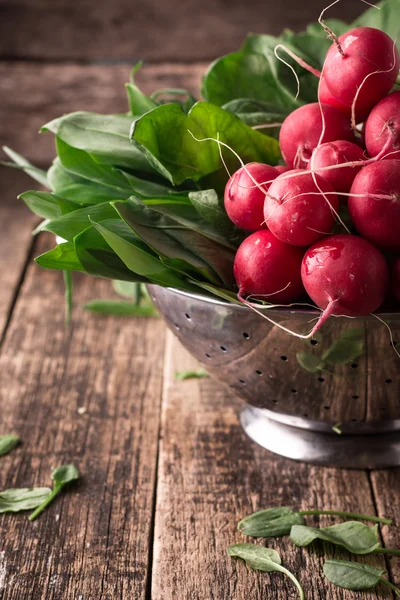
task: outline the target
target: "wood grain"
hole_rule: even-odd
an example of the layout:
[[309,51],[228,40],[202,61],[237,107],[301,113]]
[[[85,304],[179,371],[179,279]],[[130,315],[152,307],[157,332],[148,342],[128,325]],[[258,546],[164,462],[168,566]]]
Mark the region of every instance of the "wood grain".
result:
[[[102,113],[111,113],[126,112],[128,108],[124,85],[129,79],[130,65],[86,65],[29,64],[23,63],[0,63],[0,96],[3,114],[8,116],[0,121],[0,144],[10,146],[39,165],[48,165],[55,156],[54,137],[51,133],[38,134],[39,128],[54,118],[76,110],[86,110]],[[192,93],[199,94],[200,77],[206,68],[205,64],[194,65],[168,64],[160,65],[145,65],[135,78],[145,93],[151,93],[158,89],[168,87],[181,87],[189,89]]]
[[[48,60],[62,59],[87,60],[123,59],[134,62],[139,59],[169,61],[192,61],[210,59],[238,49],[248,31],[277,34],[286,26],[300,31],[311,21],[316,21],[321,11],[327,5],[319,0],[310,0],[306,3],[299,3],[294,0],[282,0],[278,5],[272,0],[253,0],[245,3],[222,0],[195,0],[159,2],[155,0],[116,0],[112,2],[98,2],[94,0],[82,0],[76,3],[65,0],[3,0],[0,4],[0,56],[7,58],[30,58]],[[360,2],[341,2],[339,6],[331,9],[328,15],[350,20],[367,8]]]
[[[156,513],[152,598],[192,600],[260,600],[266,598],[284,599],[296,596],[292,584],[276,574],[270,576],[253,573],[242,564],[227,558],[226,549],[231,543],[247,541],[244,537],[236,532],[236,524],[244,516],[262,508],[283,505],[306,509],[317,508],[322,509],[361,510],[374,515],[374,505],[367,473],[311,466],[279,458],[257,446],[247,438],[237,422],[241,402],[211,379],[176,382],[173,377],[176,370],[197,368],[196,362],[169,333],[167,345]],[[281,540],[268,540],[270,546],[278,548],[286,565],[301,578],[308,599],[353,599],[355,594],[331,587],[322,575],[323,555],[320,545],[311,551],[295,549],[286,538]],[[386,565],[382,557],[374,556],[362,559],[376,565]],[[346,555],[327,548],[327,556],[341,557]],[[365,599],[376,598],[375,592],[362,594]],[[391,593],[381,589],[382,598],[391,598]]]
[[0,184],[0,265],[1,280],[0,291],[0,340],[1,340],[12,306],[29,253],[32,242],[32,230],[37,219],[26,207],[22,200],[17,200],[17,195],[32,185],[31,180],[19,170],[9,169],[0,166],[1,171]]
[[[71,331],[64,328],[62,273],[41,270],[31,263],[16,305],[0,358],[0,397],[2,432],[16,432],[22,439],[24,444],[1,461],[0,488],[50,484],[50,472],[58,464],[73,463],[82,471],[81,482],[61,497],[34,523],[28,522],[26,514],[2,515],[0,519],[1,599],[8,600],[49,600],[65,598],[86,600],[145,599],[147,585],[153,498],[155,481],[164,347],[164,327],[161,321],[102,317],[83,312],[79,305],[90,298],[112,296],[110,282],[80,277],[75,282],[77,305]],[[40,240],[36,254],[47,249],[49,236]]]
[[[371,479],[377,507],[379,513],[393,519],[394,525],[390,527],[386,526],[382,529],[384,545],[388,548],[400,548],[400,469],[394,469],[380,470],[371,472]],[[389,571],[393,581],[400,587],[400,559],[397,557],[388,560]]]

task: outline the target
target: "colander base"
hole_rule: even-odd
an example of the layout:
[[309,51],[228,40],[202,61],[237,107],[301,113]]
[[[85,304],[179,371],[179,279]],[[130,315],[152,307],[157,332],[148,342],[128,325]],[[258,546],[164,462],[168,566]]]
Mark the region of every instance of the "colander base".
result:
[[324,433],[302,429],[284,424],[270,418],[263,409],[247,406],[241,411],[240,421],[247,435],[254,441],[266,449],[281,456],[300,461],[321,465],[353,469],[368,469],[400,466],[400,432],[394,432],[381,434],[355,435],[333,433]]

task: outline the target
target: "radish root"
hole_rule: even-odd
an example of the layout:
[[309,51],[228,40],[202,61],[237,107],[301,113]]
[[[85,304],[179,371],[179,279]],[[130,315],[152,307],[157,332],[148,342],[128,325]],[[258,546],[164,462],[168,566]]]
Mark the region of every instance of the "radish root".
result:
[[335,1],[326,7],[321,13],[318,19],[318,21],[323,28],[327,35],[328,39],[332,40],[336,45],[341,56],[344,57],[344,52],[336,34],[327,26],[323,19],[324,13],[341,0],[335,0]]

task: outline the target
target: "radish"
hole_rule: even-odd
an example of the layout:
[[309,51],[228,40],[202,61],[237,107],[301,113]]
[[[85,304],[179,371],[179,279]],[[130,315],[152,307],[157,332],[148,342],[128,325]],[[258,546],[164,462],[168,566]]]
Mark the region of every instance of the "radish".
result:
[[[317,147],[313,152],[312,157],[308,165],[308,168],[316,171],[334,165],[338,165],[349,162],[361,161],[365,160],[364,151],[357,145],[351,142],[344,140],[338,140],[333,142],[328,142]],[[354,178],[363,166],[361,162],[359,167],[352,166],[321,171],[320,173],[326,181],[328,181],[336,192],[349,193]]]
[[278,165],[274,167],[276,171],[278,171],[279,174],[281,174],[283,173],[291,170],[290,167],[283,165]]
[[364,167],[355,178],[351,188],[348,204],[349,212],[353,222],[359,233],[381,247],[400,251],[400,160],[384,160],[371,163]]
[[277,178],[278,172],[274,167],[265,164],[255,163],[250,163],[236,171],[230,178],[226,186],[224,196],[224,201],[225,209],[229,217],[234,224],[243,229],[250,231],[255,231],[267,227],[263,223],[264,219],[263,214],[264,199],[270,184],[262,183]]
[[392,290],[397,301],[400,302],[400,258],[398,258],[395,263],[393,267],[392,276]]
[[336,39],[327,53],[323,68],[323,75],[327,87],[331,95],[350,110],[354,104],[357,122],[364,119],[375,104],[385,96],[392,88],[397,78],[399,67],[399,55],[394,41],[381,30],[368,27],[358,27],[347,32]]
[[306,253],[303,259],[301,273],[304,286],[311,299],[324,311],[313,330],[314,334],[331,315],[341,315],[351,317],[365,316],[375,311],[384,301],[388,286],[389,278],[389,271],[384,256],[368,240],[352,235],[335,235],[312,246]]
[[372,110],[365,124],[365,141],[368,152],[372,158],[383,153],[382,159],[388,154],[388,159],[400,159],[400,90],[389,95],[379,102]]
[[[286,164],[292,168],[305,168],[310,160],[313,151],[319,143],[334,141],[340,139],[354,141],[354,135],[351,129],[350,121],[338,108],[324,104],[313,103],[303,106],[292,112],[284,121],[281,128],[279,139],[282,154]],[[323,124],[322,113],[324,118],[325,126],[322,138]]]
[[327,104],[339,109],[342,113],[343,111],[349,118],[351,114],[351,108],[347,107],[340,102],[337,98],[332,95],[328,88],[326,84],[325,78],[323,72],[319,80],[318,94],[318,98],[321,103]]
[[[321,176],[303,171],[294,170],[279,176],[271,185],[265,199],[264,210],[265,222],[272,233],[283,242],[297,246],[308,246],[330,233],[335,222],[335,214],[339,207],[339,201],[331,185]],[[325,198],[321,192],[328,193]]]
[[246,294],[255,296],[273,303],[289,303],[296,300],[304,291],[300,274],[302,258],[304,253],[302,249],[285,244],[276,238],[270,231],[264,230],[253,233],[244,240],[237,251],[234,262],[234,274],[239,290],[239,298]]

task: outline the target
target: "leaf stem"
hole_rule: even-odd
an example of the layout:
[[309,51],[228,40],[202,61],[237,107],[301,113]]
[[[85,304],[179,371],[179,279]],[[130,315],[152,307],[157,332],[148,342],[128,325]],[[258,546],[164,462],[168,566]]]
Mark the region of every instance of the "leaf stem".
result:
[[276,564],[275,566],[276,570],[281,572],[287,575],[292,581],[295,585],[299,592],[300,598],[300,600],[305,600],[304,592],[302,587],[301,585],[294,575],[287,569],[281,565]]
[[396,596],[400,597],[400,589],[396,587],[396,586],[386,579],[380,576],[379,581],[384,583],[386,585],[392,590],[393,590],[396,595]]
[[317,515],[328,515],[339,516],[347,518],[352,518],[374,522],[384,524],[391,525],[393,520],[382,517],[357,513],[339,511],[331,510],[310,510],[306,511],[299,511],[300,516]]
[[373,553],[387,554],[400,557],[400,549],[380,548],[376,548]]
[[72,280],[71,271],[63,271],[64,282],[65,288],[65,308],[66,314],[65,318],[66,326],[69,327],[71,323],[71,319],[73,307],[73,299]]
[[28,518],[28,520],[32,521],[36,519],[45,509],[49,504],[51,504],[62,488],[57,488],[52,491],[43,503],[36,508],[31,514]]

